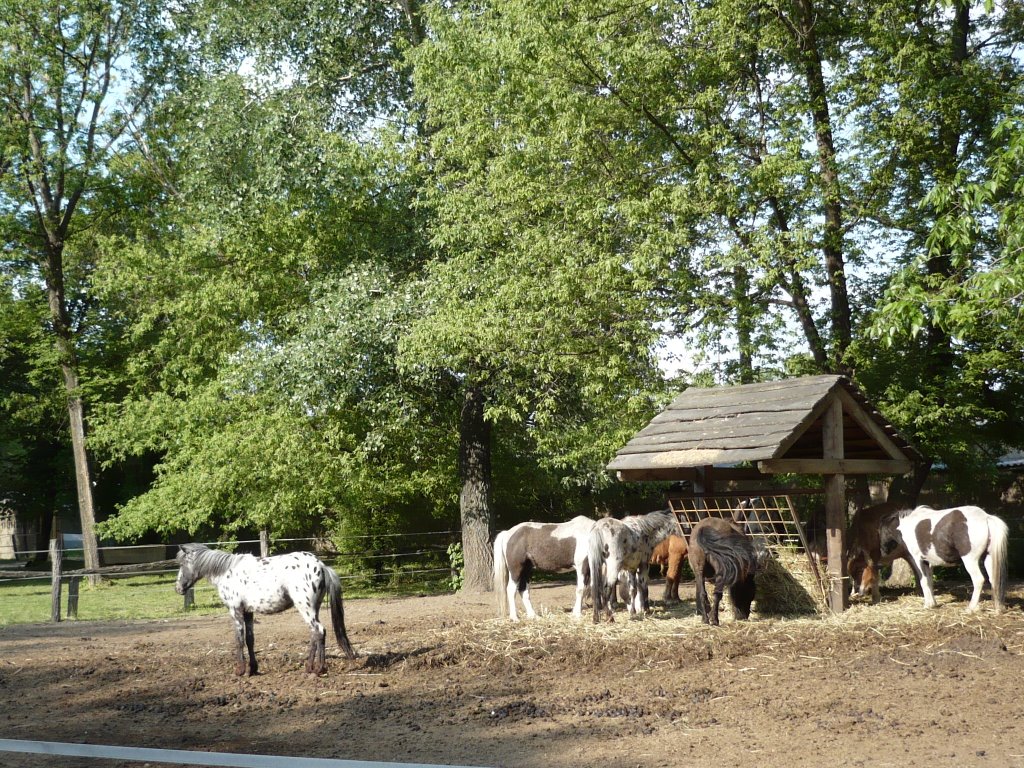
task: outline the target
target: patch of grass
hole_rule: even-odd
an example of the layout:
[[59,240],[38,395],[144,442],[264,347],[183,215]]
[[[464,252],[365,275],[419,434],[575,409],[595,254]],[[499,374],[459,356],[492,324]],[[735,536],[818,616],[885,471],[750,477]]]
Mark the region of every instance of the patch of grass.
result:
[[[107,578],[100,585],[92,586],[83,578],[80,583],[77,619],[102,621],[160,619],[183,617],[187,615],[217,613],[225,610],[215,590],[208,582],[202,581],[195,586],[195,608],[186,613],[182,598],[174,590],[175,573],[166,573]],[[48,575],[41,574],[40,580],[0,582],[0,626],[21,623],[49,622],[51,613],[51,587]],[[450,591],[445,575],[431,580],[413,578],[397,579],[390,573],[379,577],[346,577],[341,581],[344,599],[445,594]],[[68,583],[62,585],[61,618],[67,620]]]
[[[100,585],[93,586],[84,578],[79,584],[78,620],[97,620],[101,621],[168,618],[186,615],[182,598],[174,590],[174,574],[154,574],[105,579]],[[51,587],[49,579],[45,577],[39,580],[0,583],[0,625],[19,623],[49,622],[51,612]],[[216,593],[208,583],[195,586],[195,612],[206,613],[224,610]],[[61,604],[61,616],[66,620],[69,588],[66,582],[62,585]]]

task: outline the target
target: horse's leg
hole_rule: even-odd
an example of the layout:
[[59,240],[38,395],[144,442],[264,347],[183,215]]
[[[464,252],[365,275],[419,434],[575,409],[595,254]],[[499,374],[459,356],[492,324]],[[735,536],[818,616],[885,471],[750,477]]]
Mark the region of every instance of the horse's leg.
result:
[[710,624],[713,626],[719,626],[719,613],[720,605],[723,595],[725,585],[716,579],[711,610]]
[[641,591],[638,571],[630,571],[622,573],[626,578],[627,594],[627,606],[628,612],[631,618],[642,613],[642,595]]
[[304,601],[295,603],[296,609],[310,629],[310,643],[305,668],[307,672],[318,675],[325,673],[327,669],[325,643],[326,631],[318,616],[321,597],[312,601],[308,599]]
[[235,624],[236,654],[235,674],[242,677],[246,672],[246,664],[245,651],[247,640],[247,630],[245,618],[245,614],[240,607],[231,608],[231,614]]
[[991,586],[992,597],[996,613],[1001,613],[1003,609],[1001,600],[1001,596],[997,587],[999,577],[994,571],[997,567],[991,549],[985,556],[984,565],[986,574],[987,572],[989,582]]
[[636,574],[638,596],[637,597],[637,612],[642,618],[649,610],[650,605],[649,596],[649,570],[646,563],[642,563]]
[[584,594],[587,588],[587,581],[586,574],[582,566],[577,566],[576,571],[577,575],[576,596],[572,612],[573,618],[582,618],[582,614]]
[[703,623],[710,624],[709,611],[710,607],[706,592],[704,580],[702,575],[698,575],[695,580],[695,599]]
[[[527,618],[532,619],[537,618],[529,596],[529,584],[534,568],[533,561],[527,560],[520,565],[515,581],[515,585],[521,597]],[[519,620],[514,609],[509,613],[514,620]]]
[[670,551],[668,564],[666,572],[666,577],[664,597],[664,602],[679,602],[678,589],[679,585],[682,561],[682,557]]
[[962,561],[972,580],[973,588],[973,593],[967,611],[972,612],[978,610],[985,579],[984,574],[982,573],[979,561],[969,556],[963,558]]
[[871,600],[874,605],[880,603],[880,593],[881,573],[879,564],[871,562],[864,572],[863,577],[868,577],[871,594]]
[[525,612],[528,619],[535,619],[537,616],[529,596],[529,582],[525,582],[520,593],[522,598]]
[[935,600],[934,594],[933,573],[931,564],[923,559],[917,563],[924,600],[924,607],[929,608],[935,608],[937,604]]
[[310,624],[311,640],[305,668],[307,672],[318,675],[325,673],[327,670],[325,644],[326,631],[322,624],[314,617]]
[[619,573],[619,561],[613,556],[609,556],[605,561],[603,565],[604,571],[604,578],[600,595],[601,599],[601,606],[609,622],[614,622],[614,613],[613,604],[616,591],[618,587]]
[[506,586],[506,594],[508,605],[510,621],[518,621],[518,617],[516,601],[516,595],[518,591],[518,586],[511,576],[510,576]]
[[254,647],[254,633],[253,629],[254,623],[254,615],[252,611],[248,611],[244,613],[245,641],[249,656],[248,670],[250,676],[254,676],[258,674],[258,667]]

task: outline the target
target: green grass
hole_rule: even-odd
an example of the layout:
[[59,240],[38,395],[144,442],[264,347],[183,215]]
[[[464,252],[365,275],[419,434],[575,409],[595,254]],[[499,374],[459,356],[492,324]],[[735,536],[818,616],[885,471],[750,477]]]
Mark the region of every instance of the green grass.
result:
[[[95,587],[83,579],[79,586],[78,620],[102,620],[159,619],[185,616],[183,598],[174,591],[174,574],[132,576],[107,580]],[[49,622],[51,612],[51,587],[49,579],[0,583],[0,626],[17,623]],[[210,585],[205,583],[195,588],[195,612],[207,613],[224,610],[216,593]],[[61,617],[67,619],[68,583],[62,584]]]
[[[169,573],[109,578],[97,586],[91,586],[85,578],[80,582],[77,620],[105,621],[180,618],[190,615],[222,612],[224,608],[212,586],[204,581],[195,586],[195,608],[186,613],[183,606],[183,598],[174,591],[175,575]],[[0,626],[21,623],[49,622],[51,614],[51,587],[49,578],[44,575],[41,580],[0,582]],[[372,576],[343,580],[342,586],[345,599],[441,594],[449,591],[445,579],[397,578],[393,574],[379,577]],[[67,620],[68,583],[62,585],[61,618]]]

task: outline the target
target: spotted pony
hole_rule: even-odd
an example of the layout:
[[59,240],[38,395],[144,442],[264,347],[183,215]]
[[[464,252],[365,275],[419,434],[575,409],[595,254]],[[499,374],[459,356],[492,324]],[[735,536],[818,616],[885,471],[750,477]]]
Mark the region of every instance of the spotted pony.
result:
[[654,547],[661,541],[678,530],[678,524],[674,514],[667,509],[641,515],[628,516],[622,519],[604,518],[596,522],[588,539],[588,556],[593,604],[593,620],[597,624],[602,608],[609,621],[614,621],[612,599],[620,571],[627,572],[629,590],[628,609],[631,616],[643,614],[647,600],[650,558]]
[[[182,544],[176,558],[180,566],[174,589],[182,595],[202,578],[207,578],[214,587],[235,621],[237,649],[235,674],[258,674],[253,631],[254,613],[275,614],[294,606],[310,629],[311,639],[305,667],[307,672],[318,674],[326,672],[325,629],[318,619],[321,604],[325,596],[329,596],[332,624],[337,642],[349,659],[357,658],[345,631],[340,581],[336,573],[310,552],[297,552],[259,559],[249,554],[234,554],[213,550],[199,543]],[[246,666],[246,648],[249,652]]]

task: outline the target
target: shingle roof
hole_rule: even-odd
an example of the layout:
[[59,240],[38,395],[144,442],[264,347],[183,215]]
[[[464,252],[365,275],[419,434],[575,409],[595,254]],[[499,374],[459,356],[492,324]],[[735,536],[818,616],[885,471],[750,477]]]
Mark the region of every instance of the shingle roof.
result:
[[671,478],[673,469],[713,466],[733,466],[740,463],[779,459],[813,459],[822,457],[822,416],[837,398],[843,406],[844,459],[922,461],[921,455],[874,409],[860,390],[843,376],[824,375],[755,384],[686,389],[618,452],[608,468],[626,479],[639,474]]

